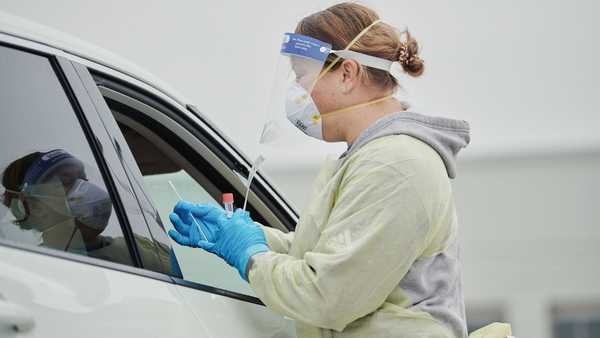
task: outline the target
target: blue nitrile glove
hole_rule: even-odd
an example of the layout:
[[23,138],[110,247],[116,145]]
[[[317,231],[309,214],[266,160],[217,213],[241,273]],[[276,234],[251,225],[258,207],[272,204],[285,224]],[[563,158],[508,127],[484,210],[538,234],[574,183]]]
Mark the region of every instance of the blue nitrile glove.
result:
[[[196,205],[179,203],[169,217],[177,230],[172,230],[168,233],[175,241],[182,245],[202,248],[222,258],[230,265],[236,268],[243,279],[247,281],[247,268],[250,258],[257,253],[270,251],[263,231],[260,226],[251,219],[248,213],[240,209],[236,210],[231,218],[228,218],[226,212],[222,208],[211,205],[201,204]],[[204,241],[200,234],[193,230],[194,224],[190,214],[194,216],[197,222],[201,225],[204,232],[208,236],[208,241]],[[190,220],[184,223],[183,219]]]
[[209,226],[196,217],[192,217],[192,210],[194,210],[197,205],[190,202],[181,200],[175,206],[173,211],[170,215],[170,220],[175,227],[176,231],[172,230],[169,231],[170,236],[179,244],[192,247],[201,247],[197,244],[201,241],[215,242],[216,233],[218,229],[214,226]]

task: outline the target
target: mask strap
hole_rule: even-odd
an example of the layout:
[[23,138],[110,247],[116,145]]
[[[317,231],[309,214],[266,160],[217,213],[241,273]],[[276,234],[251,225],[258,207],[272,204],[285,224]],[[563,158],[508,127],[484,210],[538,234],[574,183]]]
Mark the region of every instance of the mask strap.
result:
[[[318,115],[314,115],[312,118],[314,122],[318,122],[323,116],[331,115],[355,109],[360,108],[378,103],[389,99],[393,97],[393,95],[389,95],[384,97],[371,101],[359,104],[344,108],[338,109],[333,111]],[[361,31],[342,51],[349,51],[352,46],[375,25],[381,22],[381,20],[377,19],[368,26]],[[334,67],[334,66],[342,57],[336,54],[337,56],[332,63],[325,68],[314,82],[312,87],[330,70]]]
[[[362,30],[344,49],[344,50],[348,50],[365,34],[374,26],[380,22],[382,21],[378,19]],[[332,63],[328,66],[321,72],[311,88],[313,88],[317,81],[319,81],[327,72],[333,68],[333,66],[342,58],[339,56],[337,56]]]
[[313,120],[316,121],[320,120],[323,116],[328,116],[347,111],[364,107],[385,101],[389,99],[393,98],[393,94],[391,94],[378,99],[377,99],[363,103],[339,109],[319,115],[317,115],[313,116]]
[[5,192],[8,192],[16,195],[23,194],[23,192],[22,191],[18,191],[10,189],[6,189],[5,187]]
[[24,211],[24,217],[20,219],[15,220],[17,223],[26,221],[28,219],[30,212],[29,206],[24,197],[26,193],[21,191],[17,191],[10,189],[5,189],[5,190],[4,194],[9,193],[16,196],[12,197],[11,198],[11,206],[8,208],[12,208],[12,200],[15,199],[19,202],[22,203]]
[[70,237],[64,249],[65,252],[68,252],[69,249],[76,232],[79,230],[81,231],[79,225],[78,225],[76,220],[74,220],[74,227]]

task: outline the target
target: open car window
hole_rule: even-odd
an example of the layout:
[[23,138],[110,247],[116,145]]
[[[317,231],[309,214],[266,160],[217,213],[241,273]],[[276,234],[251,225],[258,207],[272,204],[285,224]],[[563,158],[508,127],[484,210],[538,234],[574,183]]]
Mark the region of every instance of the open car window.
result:
[[[108,90],[100,88],[110,109],[122,132],[141,172],[145,189],[157,210],[165,231],[174,229],[168,218],[174,206],[180,198],[196,203],[205,203],[219,205],[223,193],[234,193],[237,208],[242,206],[244,190],[240,188],[241,179],[227,167],[216,165],[209,160],[210,154],[198,139],[181,137],[186,133],[185,128],[156,109],[132,98],[124,99]],[[173,262],[173,276],[180,277],[179,270],[185,281],[218,288],[246,295],[254,296],[253,292],[246,282],[242,280],[236,270],[214,255],[197,248],[184,247],[170,241],[177,261]],[[256,211],[261,208],[265,211],[265,206],[256,207],[251,199],[248,208],[255,220],[268,226],[274,224],[274,216]],[[281,222],[275,222],[278,227],[282,227]]]

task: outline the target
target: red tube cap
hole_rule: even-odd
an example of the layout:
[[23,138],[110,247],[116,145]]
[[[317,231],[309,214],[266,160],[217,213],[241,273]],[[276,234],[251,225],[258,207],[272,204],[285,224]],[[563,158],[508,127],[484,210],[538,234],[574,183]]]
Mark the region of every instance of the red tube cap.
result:
[[233,193],[224,193],[223,196],[223,203],[232,203],[234,202],[234,198]]

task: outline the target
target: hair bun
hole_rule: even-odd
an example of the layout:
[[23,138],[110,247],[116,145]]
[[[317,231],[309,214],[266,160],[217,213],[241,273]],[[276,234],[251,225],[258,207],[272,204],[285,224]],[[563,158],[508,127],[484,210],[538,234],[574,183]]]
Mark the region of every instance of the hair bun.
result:
[[400,41],[400,45],[398,49],[398,61],[402,66],[403,70],[409,75],[413,77],[417,77],[421,75],[424,71],[424,62],[419,56],[419,47],[417,42],[411,35],[407,30],[401,34],[406,35],[406,39],[403,43],[402,38]]

